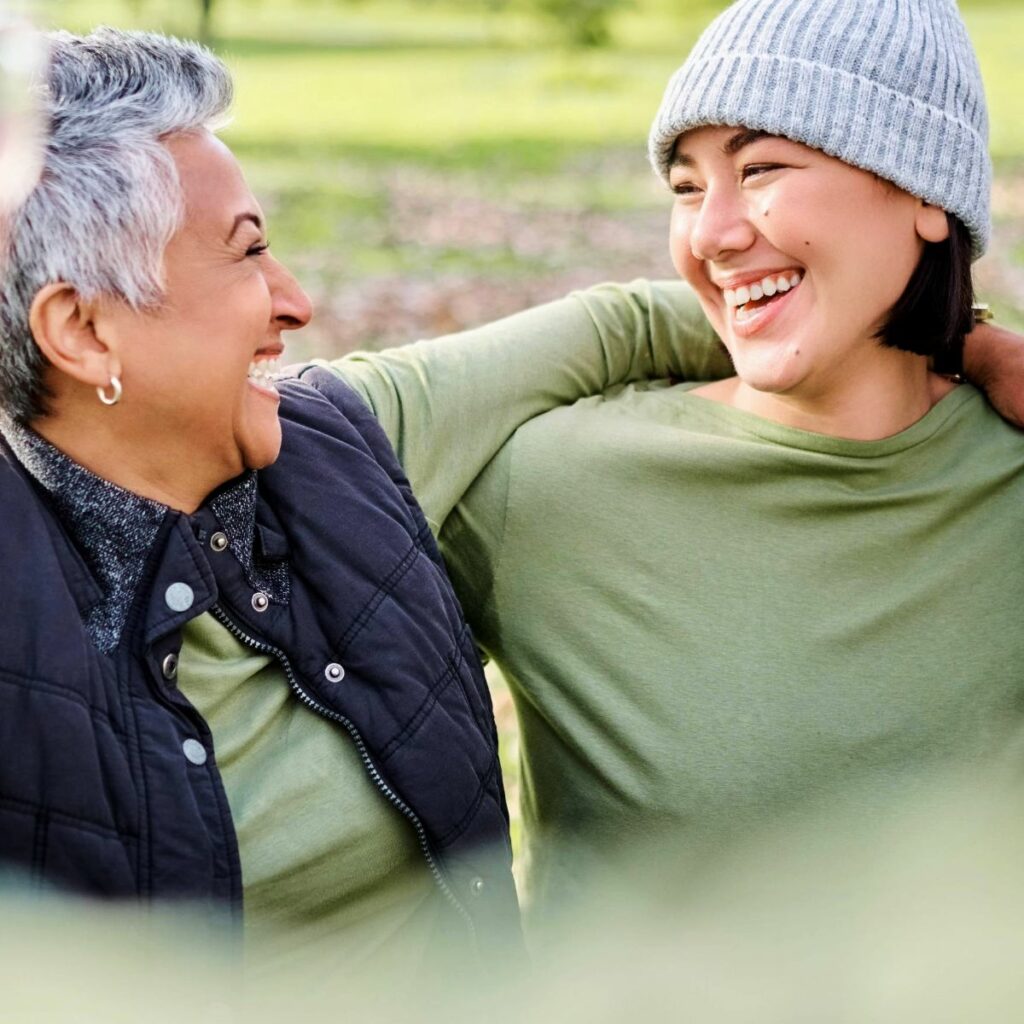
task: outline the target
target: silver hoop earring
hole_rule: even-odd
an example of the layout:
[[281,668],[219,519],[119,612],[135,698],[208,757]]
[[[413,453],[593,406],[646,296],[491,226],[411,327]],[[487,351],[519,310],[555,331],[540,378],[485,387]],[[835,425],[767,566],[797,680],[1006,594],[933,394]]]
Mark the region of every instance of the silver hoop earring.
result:
[[104,405],[109,406],[115,405],[121,400],[123,389],[120,381],[117,376],[112,375],[109,384],[112,393],[108,398],[105,388],[101,387],[96,388],[99,399]]

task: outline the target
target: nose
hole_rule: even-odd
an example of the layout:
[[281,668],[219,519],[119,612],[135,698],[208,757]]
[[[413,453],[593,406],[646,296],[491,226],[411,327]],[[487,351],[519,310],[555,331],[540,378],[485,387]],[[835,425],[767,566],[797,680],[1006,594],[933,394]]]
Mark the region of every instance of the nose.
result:
[[308,296],[291,273],[280,263],[273,259],[267,273],[272,299],[272,320],[279,330],[296,330],[308,324],[313,314],[312,304]]
[[689,244],[693,256],[700,261],[720,262],[732,253],[744,251],[755,242],[756,232],[744,199],[737,188],[724,184],[708,188],[691,225]]

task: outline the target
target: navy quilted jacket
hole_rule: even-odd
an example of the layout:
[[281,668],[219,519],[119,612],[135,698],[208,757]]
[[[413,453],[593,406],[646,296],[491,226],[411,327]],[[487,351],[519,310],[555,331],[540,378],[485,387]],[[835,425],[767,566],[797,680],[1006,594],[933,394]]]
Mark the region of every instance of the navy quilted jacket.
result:
[[82,620],[101,595],[97,583],[49,506],[46,495],[9,455],[0,460],[0,569],[8,602],[0,622],[0,857],[47,883],[94,895],[242,907],[242,885],[238,847],[208,728],[173,684],[173,666],[184,622],[208,610],[240,636],[278,656],[297,698],[350,733],[376,786],[411,822],[436,879],[480,937],[517,921],[507,825],[489,697],[474,644],[420,509],[381,429],[356,394],[327,371],[315,370],[282,386],[283,448],[277,463],[258,474],[257,558],[288,565],[290,600],[270,603],[255,593],[232,549],[210,541],[222,526],[207,505],[192,515],[167,513],[119,644],[106,655],[96,650]]

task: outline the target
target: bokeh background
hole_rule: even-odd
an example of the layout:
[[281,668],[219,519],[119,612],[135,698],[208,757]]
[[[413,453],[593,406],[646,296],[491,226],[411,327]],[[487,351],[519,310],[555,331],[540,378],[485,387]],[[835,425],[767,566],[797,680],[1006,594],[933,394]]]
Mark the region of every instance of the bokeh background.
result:
[[[472,326],[601,280],[673,276],[667,253],[668,194],[645,163],[645,135],[665,83],[701,30],[726,3],[708,0],[37,0],[32,15],[43,25],[85,31],[100,23],[203,38],[225,58],[236,78],[235,120],[226,134],[268,215],[273,250],[300,277],[318,312],[311,326],[288,339],[291,359],[339,355],[357,347],[376,348]],[[960,0],[987,81],[996,172],[994,242],[977,271],[978,290],[1005,323],[1024,327],[1024,0]],[[499,679],[493,678],[511,806],[517,803],[517,756],[514,712]]]
[[[600,280],[673,275],[666,248],[668,194],[649,171],[644,154],[645,133],[666,81],[701,30],[724,4],[713,0],[39,0],[38,18],[47,24],[83,31],[102,23],[205,37],[230,64],[237,82],[236,118],[227,134],[268,213],[273,250],[297,273],[318,307],[314,325],[290,341],[293,356],[340,354],[355,347],[377,347],[470,326]],[[1024,1],[962,0],[961,5],[983,65],[992,114],[992,147],[998,168],[995,244],[978,271],[980,290],[1004,320],[1024,327]]]

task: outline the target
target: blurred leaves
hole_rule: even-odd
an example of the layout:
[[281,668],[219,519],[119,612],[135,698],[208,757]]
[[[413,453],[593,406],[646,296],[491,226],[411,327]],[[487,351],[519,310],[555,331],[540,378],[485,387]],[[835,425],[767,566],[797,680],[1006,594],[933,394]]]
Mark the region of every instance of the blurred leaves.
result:
[[[609,18],[615,11],[631,5],[632,0],[464,0],[467,6],[476,4],[483,13],[497,14],[510,9],[521,9],[536,14],[554,26],[563,40],[572,46],[589,48],[609,45],[612,40]],[[198,0],[198,38],[209,45],[214,37],[213,14],[216,0]],[[127,0],[137,17],[142,12],[147,0]],[[353,5],[367,2],[367,0],[335,0],[339,4]],[[436,0],[418,0],[421,4],[428,5]]]
[[608,45],[611,41],[609,17],[614,10],[624,7],[629,0],[531,0],[539,13],[556,22],[561,28],[567,40],[574,45],[588,47]]

